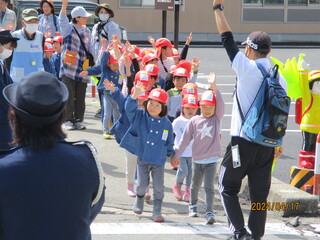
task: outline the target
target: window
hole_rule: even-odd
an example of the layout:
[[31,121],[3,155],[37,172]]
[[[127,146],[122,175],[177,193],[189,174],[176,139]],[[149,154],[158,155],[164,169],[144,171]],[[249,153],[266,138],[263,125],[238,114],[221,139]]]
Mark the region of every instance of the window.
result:
[[155,1],[153,0],[120,0],[120,7],[143,7],[141,8],[145,7],[149,8],[150,7],[154,7],[155,3]]
[[296,23],[320,23],[320,16],[319,12],[320,8],[320,0],[243,0],[242,21],[245,22],[276,22],[285,23],[289,22]]

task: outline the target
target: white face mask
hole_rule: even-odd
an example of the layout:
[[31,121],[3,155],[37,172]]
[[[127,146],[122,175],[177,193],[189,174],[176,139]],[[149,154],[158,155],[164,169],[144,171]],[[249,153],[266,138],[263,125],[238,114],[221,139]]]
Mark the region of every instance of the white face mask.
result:
[[313,83],[313,87],[311,93],[314,95],[320,95],[320,81],[317,81]]
[[34,24],[26,24],[26,31],[30,34],[31,34],[35,33],[38,29],[38,24],[34,23],[36,24],[32,23]]
[[100,20],[104,22],[108,20],[109,18],[109,14],[101,13],[103,14],[99,14],[99,16]]
[[5,59],[9,58],[12,54],[12,50],[4,48],[1,44],[0,45],[3,50],[0,54],[0,59]]

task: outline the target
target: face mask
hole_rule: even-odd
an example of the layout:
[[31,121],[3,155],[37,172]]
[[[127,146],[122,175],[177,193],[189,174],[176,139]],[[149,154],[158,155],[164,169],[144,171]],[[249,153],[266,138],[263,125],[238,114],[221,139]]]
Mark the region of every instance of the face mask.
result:
[[26,31],[30,34],[31,34],[35,33],[38,29],[38,24],[26,24]]
[[12,54],[12,50],[4,48],[0,43],[0,47],[1,46],[3,50],[0,54],[0,59],[5,59],[9,58]]
[[100,20],[104,22],[108,20],[109,18],[109,14],[101,13],[103,14],[99,14],[99,16]]

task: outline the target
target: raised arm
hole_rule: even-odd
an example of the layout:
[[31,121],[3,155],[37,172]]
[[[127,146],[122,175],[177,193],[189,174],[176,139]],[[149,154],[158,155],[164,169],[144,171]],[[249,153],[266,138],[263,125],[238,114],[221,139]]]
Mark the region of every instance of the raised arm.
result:
[[[217,28],[219,33],[221,34],[227,32],[231,32],[231,29],[225,17],[223,10],[217,9],[215,10],[214,10],[216,22]],[[213,3],[213,7],[218,5],[222,5],[224,4],[224,0],[214,0]]]

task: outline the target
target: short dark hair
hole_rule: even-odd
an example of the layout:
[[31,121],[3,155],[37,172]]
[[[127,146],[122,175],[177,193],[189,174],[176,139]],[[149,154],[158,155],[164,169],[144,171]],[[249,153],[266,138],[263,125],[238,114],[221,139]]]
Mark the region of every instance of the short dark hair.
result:
[[316,79],[315,79],[309,82],[309,88],[311,91],[315,82],[320,81],[320,78]]
[[14,110],[10,105],[8,113],[8,116],[10,124],[13,130],[13,140],[9,145],[15,146],[19,145],[26,146],[30,147],[33,151],[37,151],[41,149],[47,149],[53,147],[56,142],[60,139],[66,139],[66,134],[62,131],[61,125],[65,122],[66,116],[66,110],[63,111],[58,119],[54,122],[47,125],[38,126],[29,124],[20,117],[17,113],[13,113]]
[[8,43],[12,43],[10,45],[12,46],[10,47],[16,48],[17,46],[17,40],[12,40],[0,39],[0,44],[3,45],[7,44]]
[[72,22],[73,24],[77,24],[78,22],[77,17],[73,18],[72,17]]
[[[159,102],[161,105],[162,109],[160,113],[159,114],[159,115],[161,118],[167,116],[168,110],[167,105],[163,103]],[[145,110],[148,112],[147,109],[147,105],[150,100],[151,99],[147,99],[143,104]]]

